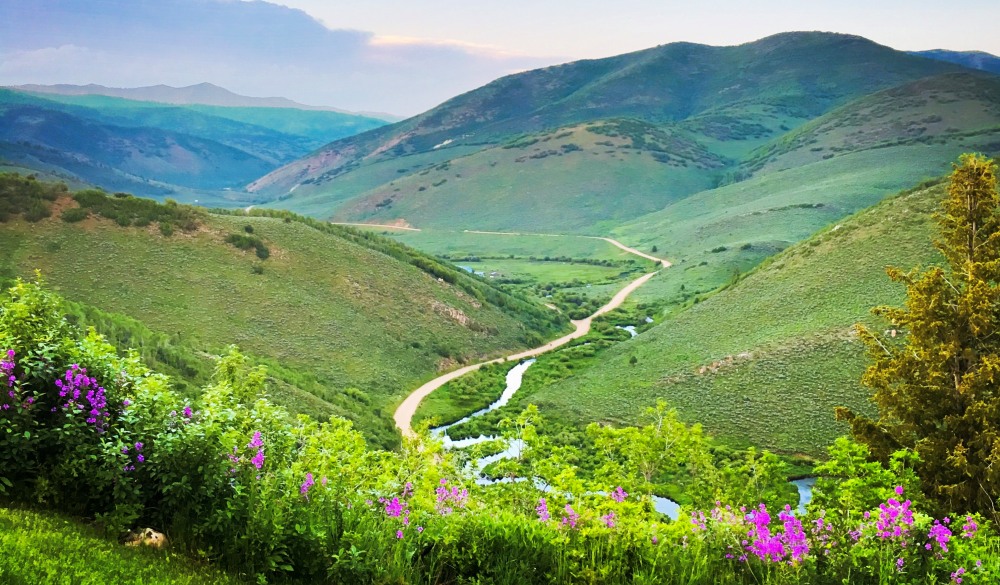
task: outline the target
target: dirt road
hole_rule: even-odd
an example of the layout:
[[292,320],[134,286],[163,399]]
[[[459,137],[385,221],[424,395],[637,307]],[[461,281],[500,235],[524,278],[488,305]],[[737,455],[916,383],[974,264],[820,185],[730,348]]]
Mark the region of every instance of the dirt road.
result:
[[[644,284],[658,272],[653,272],[644,275],[631,282],[617,293],[610,301],[585,319],[571,321],[575,328],[572,333],[538,347],[516,354],[463,367],[438,377],[426,383],[415,390],[401,403],[394,413],[395,423],[405,437],[415,436],[411,426],[413,416],[421,401],[435,390],[448,382],[480,368],[486,364],[520,360],[536,356],[561,346],[588,333],[593,319],[610,311],[621,305],[631,293]],[[670,263],[665,260],[648,256],[619,244],[620,247],[633,253],[661,262],[664,267],[669,267]]]

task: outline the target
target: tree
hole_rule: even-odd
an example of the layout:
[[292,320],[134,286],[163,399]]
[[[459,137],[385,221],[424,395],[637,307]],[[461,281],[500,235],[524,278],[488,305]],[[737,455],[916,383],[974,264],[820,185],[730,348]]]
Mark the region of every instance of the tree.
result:
[[859,325],[857,330],[872,360],[861,381],[871,389],[880,414],[873,420],[840,408],[837,415],[851,422],[852,434],[871,448],[872,457],[885,462],[899,449],[912,449],[920,458],[915,467],[926,495],[944,510],[978,512],[1000,521],[994,498],[1000,491],[1000,289],[1000,198],[997,188],[996,164],[980,155],[962,155],[951,176],[946,199],[939,214],[940,239],[934,243],[946,260],[946,266],[905,273],[894,267],[886,271],[892,280],[907,285],[907,298],[903,308],[877,307],[872,312],[889,320],[892,329],[884,336]]

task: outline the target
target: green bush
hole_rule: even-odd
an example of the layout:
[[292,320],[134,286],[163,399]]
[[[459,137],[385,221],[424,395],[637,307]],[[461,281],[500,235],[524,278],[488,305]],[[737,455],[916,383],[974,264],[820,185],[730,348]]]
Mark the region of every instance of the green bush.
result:
[[61,218],[64,222],[73,223],[81,221],[87,218],[90,212],[86,209],[77,207],[78,208],[66,208],[61,214]]

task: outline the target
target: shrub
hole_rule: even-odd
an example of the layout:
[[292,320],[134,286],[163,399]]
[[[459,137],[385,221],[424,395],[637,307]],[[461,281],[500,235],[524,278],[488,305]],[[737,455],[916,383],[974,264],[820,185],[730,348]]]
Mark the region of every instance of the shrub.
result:
[[78,208],[68,208],[63,211],[60,216],[63,221],[69,223],[73,223],[81,221],[87,218],[90,212],[86,209],[77,207]]

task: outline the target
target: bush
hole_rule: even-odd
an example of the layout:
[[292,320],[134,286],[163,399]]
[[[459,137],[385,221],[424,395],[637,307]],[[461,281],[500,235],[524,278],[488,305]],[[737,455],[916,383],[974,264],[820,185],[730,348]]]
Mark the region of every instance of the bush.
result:
[[60,216],[63,221],[67,223],[73,223],[81,221],[87,218],[90,213],[87,209],[76,207],[78,208],[68,208],[63,211]]

